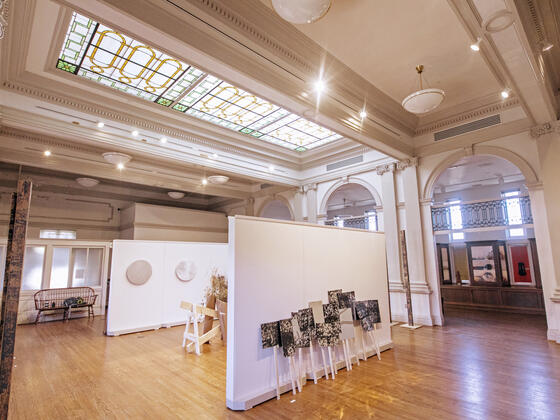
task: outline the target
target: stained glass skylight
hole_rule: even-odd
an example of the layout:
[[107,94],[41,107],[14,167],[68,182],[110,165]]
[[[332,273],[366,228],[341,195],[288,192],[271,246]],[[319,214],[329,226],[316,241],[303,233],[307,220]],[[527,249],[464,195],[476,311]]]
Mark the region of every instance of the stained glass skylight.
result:
[[65,39],[57,64],[57,68],[124,92],[159,104],[166,107],[261,140],[301,152],[343,138],[339,134],[318,125],[205,72],[89,18],[74,12]]

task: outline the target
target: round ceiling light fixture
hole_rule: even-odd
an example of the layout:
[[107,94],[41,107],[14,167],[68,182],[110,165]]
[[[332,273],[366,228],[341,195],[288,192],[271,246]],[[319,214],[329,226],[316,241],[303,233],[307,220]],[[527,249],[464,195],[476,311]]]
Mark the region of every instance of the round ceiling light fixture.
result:
[[100,182],[99,180],[91,178],[85,177],[78,177],[80,178],[76,178],[76,182],[80,185],[87,188],[91,188],[97,186]]
[[185,194],[186,193],[175,191],[170,191],[169,193],[168,191],[168,196],[174,199],[180,199],[184,198]]
[[110,163],[116,165],[123,165],[123,166],[127,163],[132,159],[129,155],[123,153],[115,152],[107,152],[102,155],[105,160]]
[[227,183],[229,181],[229,177],[228,176],[220,175],[213,175],[208,177],[208,181],[213,184],[218,184],[218,185]]
[[415,114],[422,114],[431,111],[439,106],[445,97],[445,93],[442,89],[431,88],[423,89],[422,72],[425,70],[423,65],[416,66],[416,70],[419,76],[420,90],[414,92],[406,97],[402,102],[403,109]]
[[315,22],[324,16],[329,10],[333,0],[272,0],[272,6],[276,13],[283,19],[294,24],[307,24]]
[[502,31],[506,29],[514,23],[514,17],[513,13],[505,9],[503,9],[498,11],[493,14],[483,23],[483,27],[487,32],[494,33]]

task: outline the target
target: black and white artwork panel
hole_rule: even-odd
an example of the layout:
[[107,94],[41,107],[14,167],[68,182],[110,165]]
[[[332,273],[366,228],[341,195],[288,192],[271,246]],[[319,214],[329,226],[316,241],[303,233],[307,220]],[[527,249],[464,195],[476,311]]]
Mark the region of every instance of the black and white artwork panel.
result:
[[261,324],[261,330],[262,348],[268,348],[280,345],[280,335],[279,324],[277,320],[276,322],[272,322],[266,323]]
[[280,334],[280,339],[283,350],[284,357],[288,357],[294,355],[295,351],[295,342],[294,338],[292,318],[288,318],[290,319],[279,320]]

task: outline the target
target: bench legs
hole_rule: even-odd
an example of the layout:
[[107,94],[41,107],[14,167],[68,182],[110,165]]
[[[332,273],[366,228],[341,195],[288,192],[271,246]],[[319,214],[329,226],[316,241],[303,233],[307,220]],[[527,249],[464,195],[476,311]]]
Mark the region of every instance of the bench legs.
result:
[[88,317],[89,319],[91,313],[91,317],[95,318],[94,317],[94,315],[93,306],[88,306]]
[[43,311],[38,311],[35,322],[36,326],[37,325],[40,318],[40,316],[42,312]]

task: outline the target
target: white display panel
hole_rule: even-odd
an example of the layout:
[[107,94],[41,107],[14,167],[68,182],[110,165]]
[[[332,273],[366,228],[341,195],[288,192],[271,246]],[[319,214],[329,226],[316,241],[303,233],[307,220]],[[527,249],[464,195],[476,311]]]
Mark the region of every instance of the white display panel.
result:
[[[355,291],[356,300],[378,299],[382,323],[378,325],[376,335],[378,344],[385,349],[392,346],[390,326],[385,248],[385,238],[383,233],[238,216],[229,221],[230,260],[229,264],[227,370],[226,398],[228,407],[237,410],[246,409],[275,396],[275,379],[272,349],[261,349],[260,324],[289,318],[291,312],[307,307],[309,302],[319,300],[328,303],[327,290]],[[280,384],[285,386],[290,382],[287,359],[280,355]],[[373,344],[368,340],[365,344],[371,352]],[[316,364],[320,359],[320,353],[315,353]],[[360,337],[361,329],[356,327],[356,332]]]
[[[226,276],[228,248],[228,244],[121,240],[115,240],[113,246],[109,306],[107,316],[107,335],[115,335],[158,328],[162,326],[176,325],[185,322],[186,314],[179,306],[182,300],[194,303],[202,303],[204,298],[204,289],[210,285],[210,277],[213,269]],[[151,265],[152,274],[149,280],[141,285],[135,285],[128,281],[126,274],[127,269],[134,261],[145,260]],[[175,274],[176,266],[182,261],[191,261],[196,267],[196,273],[190,281],[180,281]]]

